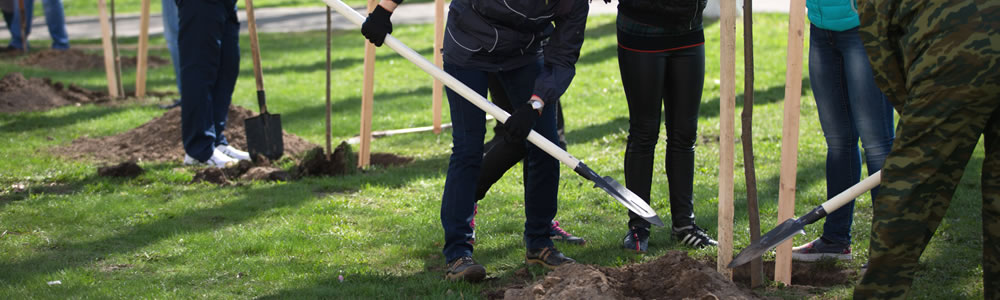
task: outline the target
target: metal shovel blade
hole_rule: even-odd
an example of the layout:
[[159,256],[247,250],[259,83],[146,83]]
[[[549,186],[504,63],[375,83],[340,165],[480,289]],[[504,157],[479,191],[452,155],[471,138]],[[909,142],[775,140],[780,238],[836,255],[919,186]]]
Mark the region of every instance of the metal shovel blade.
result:
[[283,155],[283,132],[281,126],[280,114],[275,114],[263,113],[257,116],[245,119],[245,127],[248,151],[251,157],[255,157],[259,154],[271,160],[276,160]]
[[749,262],[755,258],[761,256],[768,251],[776,246],[798,234],[804,234],[803,228],[808,223],[793,219],[789,219],[784,222],[761,237],[757,243],[753,243],[739,253],[728,266],[728,268],[733,268]]
[[652,224],[662,227],[665,225],[653,209],[640,197],[622,185],[613,178],[609,176],[605,176],[600,180],[595,182],[595,186],[604,190],[625,206],[630,210]]

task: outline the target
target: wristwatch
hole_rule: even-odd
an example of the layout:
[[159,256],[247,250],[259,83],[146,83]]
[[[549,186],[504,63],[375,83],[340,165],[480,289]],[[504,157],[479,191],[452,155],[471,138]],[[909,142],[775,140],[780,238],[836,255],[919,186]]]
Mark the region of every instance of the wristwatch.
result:
[[532,109],[537,110],[541,115],[542,110],[544,106],[544,102],[541,101],[536,99],[530,99],[529,102],[530,106],[531,104]]

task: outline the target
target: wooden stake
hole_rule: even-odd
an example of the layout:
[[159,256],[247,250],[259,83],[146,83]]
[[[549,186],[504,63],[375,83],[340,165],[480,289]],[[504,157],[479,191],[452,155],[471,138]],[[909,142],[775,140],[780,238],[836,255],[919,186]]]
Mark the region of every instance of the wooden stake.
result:
[[332,149],[331,124],[331,55],[332,33],[332,10],[328,5],[326,8],[327,13],[326,16],[327,25],[326,30],[326,88],[325,92],[326,94],[326,156],[327,162],[331,160]]
[[135,96],[140,99],[144,98],[146,90],[146,83],[148,63],[148,42],[149,12],[150,0],[142,0],[141,9],[139,41],[137,55],[137,68],[135,90]]
[[27,55],[29,49],[27,39],[28,41],[27,32],[27,26],[29,25],[27,22],[27,14],[25,5],[24,0],[18,0],[19,10],[19,21],[21,38],[22,52]]
[[[364,168],[368,166],[370,162],[371,126],[372,119],[373,101],[375,51],[376,49],[374,45],[366,40],[365,45],[364,68],[364,74],[362,96],[361,119],[360,132],[361,142],[359,147],[357,167]],[[378,0],[368,0],[368,11],[371,12],[377,4]]]
[[97,3],[102,34],[102,44],[105,66],[105,70],[108,89],[108,93],[111,98],[119,98],[117,77],[115,75],[114,53],[112,49],[111,27],[109,21],[109,17],[106,4],[106,0],[97,0]]
[[[435,0],[435,31],[434,54],[434,62],[439,68],[443,68],[443,59],[441,51],[443,47],[444,23],[444,0]],[[443,88],[442,84],[439,80],[435,79],[432,88],[432,98],[433,132],[436,134],[440,134],[442,130],[441,126],[442,118],[442,108]]]
[[720,150],[718,212],[718,247],[717,270],[725,277],[731,280],[733,271],[726,266],[732,261],[733,241],[734,191],[734,165],[735,97],[735,0],[720,0],[721,57],[720,62],[721,70],[720,95]]
[[[752,131],[753,117],[754,81],[752,6],[752,0],[745,0],[744,5],[744,63],[745,67],[744,76],[744,103],[742,117],[742,135],[747,202],[751,242],[755,244],[760,238],[760,231],[759,214],[755,168],[755,158],[753,150],[753,135]],[[758,257],[751,261],[751,288],[762,286],[763,272],[762,259]]]
[[[804,0],[790,0],[789,23],[787,49],[787,62],[783,126],[782,135],[779,198],[778,223],[794,217],[796,182],[799,119],[803,56],[803,38],[805,6]],[[777,246],[776,254],[775,281],[791,285],[791,250],[794,238],[789,240]]]
[[116,31],[116,20],[114,0],[110,0],[109,4],[110,14],[111,38],[112,49],[114,57],[114,68],[116,81],[117,85],[118,93],[121,97],[125,97],[125,93],[123,88],[123,84],[121,79],[122,75],[121,66],[120,52],[118,46]]

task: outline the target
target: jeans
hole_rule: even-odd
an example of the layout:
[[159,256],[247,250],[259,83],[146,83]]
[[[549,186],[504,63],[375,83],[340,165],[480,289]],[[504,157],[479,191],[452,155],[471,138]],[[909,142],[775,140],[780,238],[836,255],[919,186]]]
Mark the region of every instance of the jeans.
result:
[[[475,202],[475,187],[482,163],[484,135],[486,131],[485,112],[480,109],[452,90],[446,89],[453,126],[453,143],[442,200],[440,216],[445,236],[444,255],[448,262],[464,256],[471,256],[474,246],[468,242],[473,232],[469,223],[472,219]],[[532,144],[526,142],[527,155],[523,162],[524,179],[525,223],[524,239],[528,248],[545,248],[553,245],[549,237],[549,228],[557,210],[557,200],[559,177],[559,162]],[[495,73],[500,80],[514,108],[530,99],[535,79],[540,71],[541,61],[518,68]],[[444,70],[481,95],[486,97],[488,85],[488,72],[456,65],[445,60]],[[552,142],[557,142],[555,109],[545,108],[533,129]]]
[[[69,40],[66,28],[62,0],[42,0],[42,3],[46,22],[52,42],[51,48],[63,50],[70,48]],[[9,46],[14,48],[23,50],[25,45],[22,45],[21,28],[20,24],[21,20],[19,1],[14,1],[14,10],[12,22],[8,27],[11,34],[11,39]],[[27,27],[24,34],[30,36],[33,12],[34,0],[24,0]],[[28,47],[30,50],[30,41]]]
[[[812,26],[810,30],[809,71],[810,81],[815,98],[820,122],[828,147],[826,163],[827,199],[831,198],[860,181],[861,155],[858,146],[859,137],[864,150],[869,175],[881,169],[894,141],[893,108],[874,81],[872,69],[856,27],[840,32],[827,30]],[[852,201],[826,216],[823,238],[841,244],[850,244],[854,205]],[[871,190],[872,198],[877,197],[878,187]]]
[[181,79],[186,88],[182,91],[181,115],[183,144],[187,154],[200,161],[207,161],[212,155],[215,146],[228,144],[223,134],[235,85],[239,72],[239,22],[235,18],[235,0],[211,1],[187,0],[178,3],[180,21],[178,45],[181,56]]
[[[693,186],[695,147],[698,118],[704,80],[705,64],[704,44],[693,47],[669,52],[637,52],[618,47],[619,66],[629,111],[629,131],[624,162],[625,179],[627,188],[649,203],[654,159],[654,151],[659,135],[661,108],[665,113],[664,121],[667,132],[665,164],[669,188],[669,198],[671,209],[672,227],[677,228],[694,225],[695,219],[693,208]],[[629,211],[629,227],[651,227],[647,221]]]
[[180,93],[182,84],[180,73],[181,71],[178,45],[177,45],[179,26],[178,10],[175,0],[162,0],[161,3],[163,8],[162,13],[164,32],[164,38],[171,56],[171,60],[173,65],[178,92]]

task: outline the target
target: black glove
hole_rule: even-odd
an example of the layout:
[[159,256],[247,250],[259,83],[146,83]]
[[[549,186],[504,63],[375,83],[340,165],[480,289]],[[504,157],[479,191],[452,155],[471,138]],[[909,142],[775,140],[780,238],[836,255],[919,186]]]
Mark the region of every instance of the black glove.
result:
[[530,104],[526,103],[520,107],[508,118],[504,124],[504,127],[506,132],[505,141],[512,143],[521,143],[530,133],[536,121],[540,115],[538,111],[532,108]]
[[386,10],[380,5],[376,5],[376,8],[370,13],[365,21],[362,25],[361,32],[368,40],[376,46],[380,46],[382,45],[387,34],[392,33],[392,24],[390,20],[390,17],[392,13]]
[[507,142],[505,139],[500,139],[484,156],[479,176],[477,182],[475,196],[476,201],[484,198],[488,190],[511,168],[524,158],[526,154],[526,148],[524,142],[514,143]]

